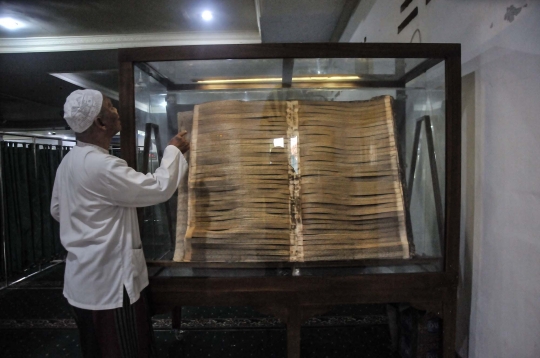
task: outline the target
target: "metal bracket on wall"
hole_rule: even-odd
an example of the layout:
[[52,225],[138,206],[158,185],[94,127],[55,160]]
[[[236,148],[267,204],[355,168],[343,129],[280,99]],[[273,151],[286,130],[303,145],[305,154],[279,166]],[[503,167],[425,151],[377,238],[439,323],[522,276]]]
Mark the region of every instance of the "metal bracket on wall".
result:
[[7,253],[6,233],[5,226],[6,223],[5,216],[6,209],[4,193],[3,158],[3,136],[0,142],[0,208],[1,212],[0,218],[1,222],[1,230],[2,254],[3,268],[4,272],[5,286],[1,288],[7,288],[9,285],[8,276]]
[[[145,138],[144,142],[143,155],[142,172],[146,174],[149,172],[149,160],[151,141],[151,135],[153,130],[158,157],[158,161],[160,164],[163,156],[163,151],[162,147],[161,138],[159,134],[159,125],[152,123],[146,123],[145,130]],[[175,238],[171,210],[170,206],[169,201],[164,202],[167,219],[168,221],[168,226],[171,244],[173,248],[175,243]],[[142,234],[142,227],[144,220],[144,211],[140,218],[140,231]]]
[[292,84],[293,72],[294,63],[294,59],[290,58],[284,58],[282,64],[282,87],[285,88],[290,88]]
[[411,161],[411,168],[409,173],[408,186],[408,205],[410,206],[412,197],[414,178],[420,147],[420,136],[423,122],[425,125],[427,148],[429,159],[434,196],[436,216],[441,247],[444,248],[444,226],[442,200],[441,192],[439,183],[439,179],[436,160],[432,126],[430,116],[425,115],[416,120],[416,124]]

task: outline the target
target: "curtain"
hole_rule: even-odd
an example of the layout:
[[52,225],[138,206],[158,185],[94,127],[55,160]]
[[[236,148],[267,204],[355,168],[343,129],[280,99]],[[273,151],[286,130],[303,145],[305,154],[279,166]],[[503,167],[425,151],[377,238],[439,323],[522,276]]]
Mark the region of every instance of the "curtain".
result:
[[[54,145],[36,145],[34,157],[34,144],[2,142],[2,171],[4,188],[5,212],[5,236],[7,263],[7,277],[19,274],[33,266],[63,257],[65,253],[59,239],[59,230],[58,223],[50,216],[50,204],[53,184],[57,168],[64,154],[68,152],[70,148]],[[2,277],[6,274],[2,268]]]

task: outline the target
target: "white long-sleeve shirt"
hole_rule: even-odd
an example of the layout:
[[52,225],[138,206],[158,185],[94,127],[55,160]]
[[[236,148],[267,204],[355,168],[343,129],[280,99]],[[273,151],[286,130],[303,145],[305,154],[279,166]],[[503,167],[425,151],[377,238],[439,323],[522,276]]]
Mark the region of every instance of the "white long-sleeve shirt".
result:
[[67,252],[64,289],[64,295],[70,304],[76,307],[92,310],[101,310],[122,307],[124,286],[132,304],[139,299],[141,290],[148,285],[148,275],[140,237],[136,208],[160,203],[168,200],[172,196],[187,168],[187,163],[180,151],[174,146],[166,146],[160,167],[152,174],[142,174],[129,167],[124,160],[111,155],[103,148],[79,142],[63,159],[56,174],[51,203],[51,214],[60,224],[60,239]]

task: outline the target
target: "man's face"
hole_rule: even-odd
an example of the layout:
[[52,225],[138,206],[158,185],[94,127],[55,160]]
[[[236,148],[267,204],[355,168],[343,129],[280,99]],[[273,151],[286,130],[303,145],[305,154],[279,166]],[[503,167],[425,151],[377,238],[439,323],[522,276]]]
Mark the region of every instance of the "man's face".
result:
[[106,127],[108,132],[112,137],[121,130],[121,124],[118,112],[116,108],[113,105],[110,99],[104,96],[102,107],[102,114],[101,118],[103,123]]

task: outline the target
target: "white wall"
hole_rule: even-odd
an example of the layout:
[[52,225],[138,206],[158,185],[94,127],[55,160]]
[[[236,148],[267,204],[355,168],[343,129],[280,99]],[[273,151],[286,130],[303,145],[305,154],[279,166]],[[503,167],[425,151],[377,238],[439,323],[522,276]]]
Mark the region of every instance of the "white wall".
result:
[[[407,10],[400,14],[399,7],[403,1],[387,0],[362,0],[341,41],[368,42],[456,42],[462,43],[463,75],[463,97],[464,158],[462,219],[461,266],[458,311],[458,336],[456,348],[461,357],[540,357],[540,0],[433,0],[426,6],[424,0],[414,0]],[[397,27],[416,5],[420,13],[401,34],[397,35]],[[522,10],[511,20],[505,16],[510,5]],[[466,321],[470,310],[470,326]]]

